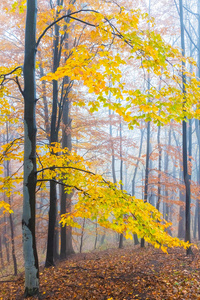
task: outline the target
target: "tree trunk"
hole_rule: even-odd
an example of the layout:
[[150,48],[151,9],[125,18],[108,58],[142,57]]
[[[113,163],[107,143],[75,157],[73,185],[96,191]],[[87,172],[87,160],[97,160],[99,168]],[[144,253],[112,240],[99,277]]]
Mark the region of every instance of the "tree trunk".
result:
[[[149,170],[149,164],[150,146],[150,122],[151,121],[147,122],[147,142],[146,159],[145,177],[145,183],[144,198],[144,202],[147,202],[148,196],[148,188]],[[148,77],[147,86],[148,92],[149,94],[150,86],[150,81],[151,81],[150,77],[150,73],[148,71]],[[141,246],[142,248],[146,245],[145,244],[144,238],[141,238]],[[150,18],[151,10],[151,0],[149,0],[149,16]],[[149,24],[149,31],[150,29],[150,22]],[[149,99],[148,100],[149,102]]]
[[[188,170],[188,166],[187,145],[187,125],[186,120],[183,120],[182,125],[182,129],[183,133],[182,137],[183,149],[183,173],[185,186],[186,196],[186,201],[185,222],[185,241],[190,243],[191,242],[190,231],[190,220],[191,216],[190,209],[190,200],[191,202],[190,195],[190,184]],[[185,55],[185,48],[184,33],[183,12],[183,7],[182,0],[179,0],[180,17],[181,35],[181,45],[183,58]],[[185,67],[185,63],[186,62],[182,61],[182,91],[185,96],[186,92],[186,87],[185,89],[186,82]],[[191,248],[190,246],[187,250],[187,255],[192,253]],[[184,109],[184,103],[183,105],[183,111]]]
[[112,120],[111,115],[111,111],[109,108],[110,127],[110,140],[112,155],[112,171],[113,183],[116,183],[117,182],[116,177],[115,166],[115,162],[114,147],[113,142],[112,137],[113,139],[112,126]]
[[[14,231],[13,220],[12,215],[11,213],[9,217],[10,223],[11,233],[11,237],[12,253],[13,262],[14,270],[14,274],[16,277],[17,273],[17,262],[15,252],[15,246],[14,235]],[[10,202],[9,203],[10,205]]]
[[[3,240],[3,235],[0,235],[0,256],[1,264],[1,268],[4,269],[4,264],[3,253],[2,249],[3,251],[2,247],[3,248],[2,246],[3,242],[2,244]],[[1,224],[1,219],[0,221],[0,226]]]
[[85,226],[85,219],[84,217],[83,222],[81,233],[80,247],[80,253],[82,253],[83,245],[84,232]]
[[159,155],[158,160],[158,192],[156,209],[159,211],[160,209],[161,193],[161,165],[162,155],[162,151],[160,143],[160,136],[161,126],[158,126],[158,132],[157,136],[158,150]]
[[[197,174],[198,187],[200,187],[200,122],[199,120],[195,120],[195,126],[197,139],[198,145],[198,176]],[[198,227],[197,225],[198,231],[198,238],[200,241],[200,202],[198,198],[197,201],[197,223]]]
[[[147,145],[146,156],[146,160],[145,177],[145,181],[144,198],[144,202],[147,202],[148,194],[148,187],[149,171],[149,163],[150,147],[150,122],[148,122],[147,125]],[[145,246],[145,242],[143,237],[141,240],[141,247],[143,248]]]
[[[185,204],[184,200],[185,196],[185,192],[183,193],[180,189],[179,194],[179,201],[183,203],[184,204],[180,205],[179,213],[179,217],[178,232],[178,237],[180,238],[184,238],[185,236]],[[182,179],[182,176],[178,177],[181,179]],[[181,174],[182,174],[181,170],[180,173]]]
[[197,203],[198,209],[197,211],[198,215],[198,238],[200,241],[200,201],[198,200],[197,199]]
[[[120,182],[121,180],[120,185],[120,189],[123,190],[123,184],[122,186],[123,178],[123,164],[122,149],[122,124],[120,120]],[[122,233],[121,232],[119,239],[119,247],[120,249],[123,248],[123,243],[124,237]]]
[[55,231],[56,220],[57,204],[56,187],[56,183],[52,181],[50,183],[50,202],[49,215],[48,232],[47,247],[47,251],[46,258],[45,267],[49,267],[54,265],[54,249]]
[[198,200],[196,201],[195,210],[194,220],[193,233],[193,238],[196,239],[197,237],[197,232],[198,218]]
[[104,244],[105,240],[105,235],[106,237],[105,233],[101,236],[100,245],[102,246]]
[[97,246],[98,234],[98,220],[96,217],[95,231],[95,237],[94,250],[95,250]]
[[138,168],[139,164],[139,160],[141,156],[142,149],[143,143],[144,133],[144,129],[141,129],[141,134],[140,145],[138,157],[136,165],[134,172],[133,178],[132,181],[132,196],[135,196],[135,182]]
[[[168,186],[165,186],[164,191],[165,200],[163,204],[164,206],[163,210],[166,212],[162,214],[165,216],[163,217],[167,220],[165,221],[169,221],[170,206],[169,205],[168,200],[169,195],[168,190]],[[169,167],[169,156],[167,152],[168,151],[165,151],[164,162],[164,171],[167,177],[168,177]],[[171,124],[170,126],[168,142],[168,146],[171,146]],[[168,230],[168,232],[171,236],[171,231],[169,227]],[[167,182],[168,184],[168,179]]]
[[36,201],[35,197],[36,183],[37,178],[36,173],[36,121],[35,117],[36,95],[35,70],[36,43],[35,39],[36,33],[37,2],[36,0],[27,0],[27,13],[26,18],[25,41],[24,77],[24,93],[23,91],[24,99],[24,163],[23,202],[22,228],[23,242],[23,249],[25,265],[25,297],[34,295],[39,293],[39,272],[38,259],[36,247],[35,228],[35,207]]
[[[15,249],[14,232],[13,217],[11,213],[9,216],[10,225],[11,235],[11,240],[12,254],[14,270],[14,274],[16,277],[17,273],[17,262],[15,253]],[[6,163],[6,176],[9,177],[10,175],[10,164],[9,159]],[[8,122],[6,122],[6,141],[8,145],[9,139],[9,131]],[[10,206],[11,207],[12,207],[11,202],[11,197],[8,198],[8,202]]]
[[[70,117],[70,101],[68,97],[69,90],[65,90],[65,95],[62,96],[64,97],[63,104],[63,119],[62,140],[62,148],[66,148],[66,146],[70,152],[72,150],[71,133],[71,123],[72,121]],[[72,241],[72,230],[71,226],[65,226],[67,225],[61,227],[61,247],[60,258],[62,259],[67,257],[67,256],[75,253],[73,248]],[[68,195],[65,191],[64,186],[61,186],[61,215],[66,213],[67,212],[71,212],[71,202],[72,194]],[[66,86],[67,84],[68,88],[70,83],[68,77],[65,77],[63,85]]]
[[[48,140],[50,140],[50,132],[49,115],[48,106],[46,94],[46,81],[44,80],[42,80],[42,95],[44,110],[44,120],[45,130]],[[42,66],[40,63],[40,77],[42,78],[44,75],[44,71]]]
[[[9,249],[8,226],[8,216],[4,215],[4,219],[3,234],[2,240],[4,245],[5,245],[6,251],[6,258],[8,263],[10,263],[10,253]],[[4,176],[6,177],[10,176],[7,174],[9,174],[8,170],[9,166],[9,161],[5,161],[4,164]],[[3,133],[3,144],[8,144],[8,122],[6,122],[6,137]],[[7,202],[8,202],[8,200],[5,191],[4,193],[4,201]]]
[[[52,180],[51,182],[50,180],[50,196],[49,219],[48,227],[47,250],[45,266],[45,267],[49,267],[54,265],[54,259],[56,255],[55,251],[54,250],[58,248],[54,244],[56,241],[55,237],[57,210],[57,186],[56,182]],[[58,94],[58,82],[55,80],[53,80],[53,99],[52,108],[51,123],[50,138],[50,142],[51,146],[55,146],[53,145],[58,142],[58,131],[57,116]],[[56,23],[55,26],[55,36],[54,45],[53,68],[53,72],[54,72],[58,69],[60,59],[59,58],[59,48],[58,50],[59,42],[59,27]]]
[[[198,0],[198,59],[197,57],[198,65],[198,71],[197,75],[199,79],[200,77],[200,3]],[[198,172],[198,185],[200,189],[200,120],[195,120],[195,123],[197,123],[196,130],[198,143],[199,153],[198,158],[199,156],[198,167],[199,167]],[[200,200],[197,200],[197,204],[198,210],[197,209],[198,215],[198,238],[200,241]],[[198,129],[198,133],[197,131]]]
[[[8,263],[10,263],[10,259],[9,246],[8,231],[8,223],[7,219],[9,218],[5,215],[4,216],[4,227],[3,240],[6,250],[6,258]],[[5,195],[5,199],[6,201],[6,197]]]
[[[133,178],[132,181],[132,196],[135,196],[135,182],[138,168],[139,162],[139,160],[141,156],[143,141],[144,133],[144,129],[141,129],[141,134],[140,145],[138,157],[136,165],[134,172]],[[139,244],[139,242],[137,234],[135,234],[133,235],[134,239],[134,244],[137,245]]]

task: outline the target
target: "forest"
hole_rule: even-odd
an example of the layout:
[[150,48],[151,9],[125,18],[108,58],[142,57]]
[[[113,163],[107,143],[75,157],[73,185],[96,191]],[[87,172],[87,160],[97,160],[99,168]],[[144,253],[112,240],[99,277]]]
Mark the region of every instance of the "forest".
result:
[[0,299],[113,299],[200,299],[199,275],[200,265],[199,247],[200,233],[200,8],[199,0],[86,0],[9,0],[0,2],[1,13],[0,42],[1,59],[0,64],[0,293]]

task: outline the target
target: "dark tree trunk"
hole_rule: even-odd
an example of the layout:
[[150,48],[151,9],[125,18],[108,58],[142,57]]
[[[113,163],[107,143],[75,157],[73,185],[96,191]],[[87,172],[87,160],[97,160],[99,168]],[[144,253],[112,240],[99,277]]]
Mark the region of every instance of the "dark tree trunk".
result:
[[27,0],[27,13],[26,18],[25,41],[24,77],[24,90],[23,94],[24,96],[24,171],[23,194],[24,195],[23,202],[22,230],[23,238],[23,249],[25,265],[25,297],[38,294],[39,290],[39,272],[38,259],[36,247],[35,228],[35,208],[36,202],[35,198],[36,184],[37,177],[36,176],[36,121],[35,117],[36,95],[35,70],[36,43],[35,39],[36,35],[37,0]]
[[[185,241],[191,242],[190,229],[190,220],[191,216],[190,209],[190,203],[191,199],[190,192],[190,184],[188,170],[188,166],[187,145],[187,125],[186,120],[183,120],[182,124],[182,128],[183,134],[182,133],[183,153],[183,174],[185,186],[186,195],[186,199],[185,224]],[[181,41],[182,55],[185,56],[185,48],[184,33],[183,12],[183,7],[182,0],[179,0],[180,17],[181,35]],[[185,67],[185,63],[186,62],[182,61],[182,91],[185,96],[186,94],[186,87],[185,89],[186,82]],[[191,248],[190,246],[187,250],[187,255],[192,253]],[[184,110],[184,105],[183,108]]]
[[103,245],[105,241],[105,233],[104,233],[101,238],[100,243],[100,245]]
[[110,127],[110,140],[112,155],[112,171],[113,183],[116,183],[117,182],[116,178],[115,165],[115,159],[114,150],[114,146],[112,138],[113,138],[112,127],[112,120],[111,115],[111,111],[109,108]]
[[160,208],[161,194],[161,165],[162,155],[162,151],[160,143],[160,134],[161,128],[159,125],[158,128],[157,140],[158,146],[158,155],[159,153],[158,162],[158,194],[157,199],[158,197],[156,207],[159,212]]
[[[42,80],[42,96],[44,108],[44,119],[45,129],[48,140],[50,140],[50,132],[49,115],[48,106],[46,94],[46,81],[44,80]],[[40,63],[40,77],[42,78],[44,75],[44,71],[42,66]]]
[[[72,121],[70,117],[70,101],[68,97],[69,89],[68,87],[67,91],[65,88],[65,96],[64,94],[64,90],[62,93],[64,98],[63,101],[63,119],[62,140],[62,148],[66,148],[66,146],[70,152],[72,150],[71,133],[71,123]],[[70,255],[75,253],[73,248],[72,241],[72,227],[68,226],[61,227],[61,248],[60,257],[61,259],[65,258]],[[61,215],[66,213],[67,212],[71,212],[71,202],[72,194],[67,194],[64,189],[64,186],[61,186]],[[70,84],[68,76],[64,80],[63,85],[69,87]]]
[[80,253],[82,253],[83,245],[84,232],[85,226],[85,219],[84,217],[83,222],[81,233],[80,247]]
[[96,218],[95,231],[95,237],[94,250],[97,248],[98,234],[98,222],[96,221],[98,221]]
[[[63,116],[62,121],[63,119],[62,138],[62,148],[68,148],[70,152],[72,150],[71,133],[71,125],[72,121],[70,117],[70,100],[68,96],[72,85],[68,76],[63,79],[63,83],[61,95],[63,106]],[[61,259],[65,258],[70,255],[75,253],[72,243],[72,230],[71,226],[65,226],[61,226],[61,242],[60,257]],[[67,213],[71,212],[71,204],[72,194],[65,193],[64,186],[61,185],[61,197],[60,201],[61,209],[61,215]],[[64,41],[65,39],[65,49],[69,51],[69,33],[66,31]],[[65,29],[67,31],[69,24],[69,17],[64,21],[66,22]],[[77,1],[75,0],[69,2],[72,6]],[[64,62],[67,63],[67,57]],[[68,10],[68,14],[72,11]]]
[[[4,269],[4,264],[3,253],[2,249],[3,251],[2,247],[3,248],[2,246],[3,242],[2,244],[3,240],[3,236],[1,233],[0,238],[0,256],[1,264],[1,268]],[[1,224],[1,219],[0,221],[0,226]]]
[[[6,258],[8,263],[10,263],[10,257],[9,244],[9,240],[8,235],[9,237],[8,228],[8,221],[9,217],[6,215],[4,215],[4,219],[3,234],[2,240],[4,245],[5,245],[6,253]],[[3,144],[7,143],[8,145],[8,122],[6,122],[6,135],[3,134]],[[8,167],[9,169],[9,161],[6,161],[4,164],[4,175],[5,177],[9,176]],[[7,202],[8,202],[8,200],[5,192],[4,195],[4,201]]]
[[[195,120],[196,130],[197,137],[198,143],[198,147],[199,153],[198,158],[198,185],[200,188],[200,119],[199,121]],[[197,75],[200,80],[200,3],[198,0],[198,59],[197,57],[198,65],[198,71]],[[198,238],[200,241],[200,201],[198,198],[197,203],[198,221],[197,220],[198,226]]]
[[56,220],[57,204],[56,187],[56,183],[52,181],[50,183],[50,202],[49,215],[48,234],[47,247],[47,251],[46,258],[45,267],[49,267],[54,265],[54,250],[55,230]]
[[[148,196],[148,188],[149,170],[149,164],[150,146],[150,122],[148,122],[147,125],[147,142],[146,159],[145,177],[145,183],[144,198],[144,202],[147,202]],[[151,77],[150,79],[150,74],[148,71],[148,77],[147,86],[148,92],[149,94],[150,86]],[[149,6],[148,8],[149,18],[151,14],[151,0],[149,0]],[[141,238],[141,247],[143,248],[145,246],[145,242],[144,238]],[[149,32],[150,30],[150,22],[149,24]],[[149,102],[149,99],[148,100]]]
[[141,129],[141,135],[140,144],[138,157],[134,172],[132,182],[132,196],[135,196],[135,182],[137,174],[137,172],[139,164],[139,160],[141,156],[142,149],[143,143],[144,133],[144,129]]
[[185,198],[185,192],[183,193],[184,192],[180,190],[179,193],[179,201],[182,202],[182,205],[180,205],[179,213],[179,217],[178,232],[178,237],[180,238],[184,238],[185,236],[185,200],[184,202]]
[[54,261],[57,261],[60,257],[59,251],[60,253],[59,246],[59,241],[60,235],[59,233],[60,229],[60,225],[58,221],[58,211],[57,202],[56,205],[56,221],[55,228],[54,243]]
[[[122,124],[120,120],[120,181],[121,181],[120,185],[120,189],[123,190],[123,183],[122,185],[123,179],[123,164],[122,149]],[[120,249],[123,248],[123,243],[124,237],[122,233],[121,232],[119,239],[119,247]]]
[[10,214],[9,218],[10,222],[11,234],[11,240],[12,250],[12,254],[14,269],[14,274],[16,277],[17,273],[17,263],[15,251],[15,247],[14,234],[14,230],[13,221],[12,214]]
[[[9,215],[11,238],[11,242],[12,254],[14,270],[14,274],[16,277],[17,273],[17,262],[15,252],[15,248],[14,233],[13,216],[12,214]],[[6,163],[6,176],[9,177],[10,175],[10,164],[9,159]],[[8,145],[9,139],[9,130],[8,123],[6,123],[6,141]],[[8,201],[8,202],[11,208],[12,208],[11,202],[11,198],[9,196]]]
[[[58,249],[57,245],[55,245],[56,241],[55,237],[56,231],[57,204],[57,186],[56,182],[52,180],[51,182],[50,180],[50,196],[49,219],[48,227],[47,250],[45,266],[45,267],[49,267],[54,265],[54,258],[58,257],[56,252],[55,254],[55,249]],[[58,95],[58,82],[55,80],[53,80],[53,96],[52,111],[51,120],[50,139],[50,143],[53,147],[58,141],[58,122],[57,117]],[[58,69],[60,59],[58,45],[59,47],[59,27],[56,23],[55,26],[55,33],[54,46],[53,67],[53,72],[54,72]],[[58,17],[58,12],[57,15]]]
[[[8,218],[5,214],[4,216],[4,227],[3,240],[6,250],[6,258],[8,263],[10,262],[10,258],[9,247],[8,230],[8,220],[7,220]],[[6,199],[6,196],[5,197]]]
[[[135,182],[138,168],[139,162],[139,160],[141,156],[143,141],[144,133],[144,129],[141,129],[141,133],[140,146],[139,151],[138,158],[134,172],[133,178],[132,181],[132,196],[135,196]],[[137,245],[139,244],[139,242],[137,234],[135,234],[133,235],[134,239],[134,244]]]
[[198,199],[197,203],[198,209],[197,208],[198,216],[198,238],[200,241],[200,202]]
[[[170,217],[169,219],[170,208],[168,200],[169,195],[168,190],[168,186],[165,186],[164,191],[165,200],[163,204],[164,206],[164,210],[163,214],[166,221],[169,221]],[[169,156],[166,150],[164,160],[164,171],[167,177],[168,177],[169,165]],[[168,142],[168,146],[171,146],[171,126],[170,126]],[[171,236],[171,231],[169,227],[168,230],[168,232]],[[168,179],[167,182],[168,184]]]
[[[144,202],[147,202],[148,196],[148,188],[149,172],[149,164],[150,148],[150,122],[148,122],[147,125],[147,142],[146,159],[145,176],[145,181],[144,198]],[[143,237],[141,240],[141,247],[144,247],[145,246],[145,242]]]
[[[199,188],[200,186],[200,122],[199,120],[195,120],[195,126],[197,139],[198,145],[198,173],[197,178]],[[197,209],[197,224],[198,226],[197,225],[198,231],[198,238],[200,241],[200,202],[198,198],[197,200],[197,205],[196,203]]]
[[196,201],[195,210],[194,220],[193,233],[193,238],[196,239],[197,237],[197,232],[198,218],[198,200]]

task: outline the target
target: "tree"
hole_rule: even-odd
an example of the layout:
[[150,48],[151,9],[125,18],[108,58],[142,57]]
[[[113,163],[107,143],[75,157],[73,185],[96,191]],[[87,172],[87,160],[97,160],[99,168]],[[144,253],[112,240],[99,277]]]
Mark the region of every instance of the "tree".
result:
[[[190,184],[188,170],[187,146],[187,125],[186,120],[183,120],[182,124],[183,132],[183,173],[185,185],[186,195],[186,213],[185,217],[186,223],[185,222],[186,227],[185,234],[185,241],[189,241],[189,243],[191,242],[190,231],[190,204],[191,200],[190,191]],[[181,33],[181,45],[183,58],[185,55],[185,50],[184,33],[183,12],[183,7],[182,0],[179,0],[180,15]],[[184,72],[185,70],[185,64],[183,60],[182,63],[182,90],[185,98],[186,91],[185,87],[186,83],[186,76]],[[192,253],[191,248],[187,248],[187,254],[191,254]],[[183,110],[184,108],[184,102],[183,104]]]
[[23,244],[25,267],[25,296],[31,296],[39,293],[39,269],[37,252],[36,248],[35,225],[35,205],[36,201],[35,196],[37,177],[36,168],[37,170],[36,161],[36,121],[35,117],[36,101],[35,65],[36,53],[36,28],[37,6],[37,0],[27,0],[27,11],[25,33],[25,55],[23,72],[24,70],[24,89],[23,93],[24,101],[24,192],[22,224],[23,236]]

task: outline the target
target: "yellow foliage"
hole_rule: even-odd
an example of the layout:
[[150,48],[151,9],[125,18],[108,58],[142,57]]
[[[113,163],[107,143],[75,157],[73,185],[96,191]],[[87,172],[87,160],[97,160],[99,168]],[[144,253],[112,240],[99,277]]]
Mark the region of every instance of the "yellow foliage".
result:
[[9,212],[7,213],[12,213],[14,212],[10,209],[10,205],[4,201],[1,200],[0,203],[0,209],[3,208],[4,209],[3,213]]
[[[126,191],[122,191],[119,185],[106,180],[100,175],[95,174],[89,170],[89,166],[82,157],[73,152],[69,152],[68,149],[62,149],[58,143],[52,149],[46,146],[41,149],[40,162],[45,168],[38,170],[38,180],[49,180],[52,178],[58,182],[62,182],[65,186],[66,192],[69,193],[74,192],[77,198],[77,201],[72,210],[72,212],[62,216],[61,223],[65,225],[80,227],[77,220],[80,218],[87,218],[93,220],[98,219],[99,225],[113,230],[123,234],[127,238],[132,238],[132,234],[136,233],[139,237],[143,237],[146,241],[166,252],[168,247],[182,247],[186,248],[190,245],[182,241],[169,235],[166,230],[171,224],[164,220],[162,214],[158,211],[151,204],[142,202],[144,201],[128,195]],[[56,153],[58,150],[61,154],[57,157]]]
[[[191,118],[200,118],[199,113],[195,111],[200,95],[199,85],[194,74],[191,74],[185,70],[188,80],[186,87],[186,98],[183,99],[182,92],[179,85],[181,80],[179,75],[175,76],[174,72],[170,71],[171,61],[173,59],[173,64],[177,74],[182,72],[182,68],[181,61],[186,61],[191,64],[195,64],[191,58],[184,58],[179,51],[168,44],[162,39],[161,35],[154,31],[154,21],[149,19],[148,15],[142,13],[138,10],[132,10],[128,12],[122,8],[120,13],[104,15],[100,13],[85,14],[82,20],[92,22],[96,26],[90,32],[90,40],[86,43],[72,48],[69,56],[64,66],[58,68],[55,73],[49,73],[41,79],[50,81],[59,79],[68,76],[72,80],[80,81],[88,89],[88,93],[93,93],[97,99],[89,102],[90,112],[98,111],[101,102],[106,106],[115,111],[125,119],[131,129],[141,119],[148,121],[152,121],[160,126],[168,123],[172,120],[179,122],[186,117]],[[123,81],[123,65],[128,65],[128,59],[133,59],[141,61],[140,66],[147,73],[151,73],[155,80],[162,81],[162,85],[158,91],[157,87],[153,87],[149,90],[142,92],[127,86]],[[150,23],[150,29],[141,30],[139,23],[145,21]],[[118,99],[125,100],[127,103],[120,106],[115,105]],[[111,26],[108,20],[116,20],[116,28]],[[83,99],[73,104],[84,106]],[[109,48],[104,45],[113,45],[113,49],[118,49],[112,52]],[[95,45],[92,51],[88,44]],[[170,84],[165,84],[166,79]],[[135,115],[135,110],[140,113]],[[183,110],[183,102],[186,104]],[[112,96],[108,100],[108,95]]]

